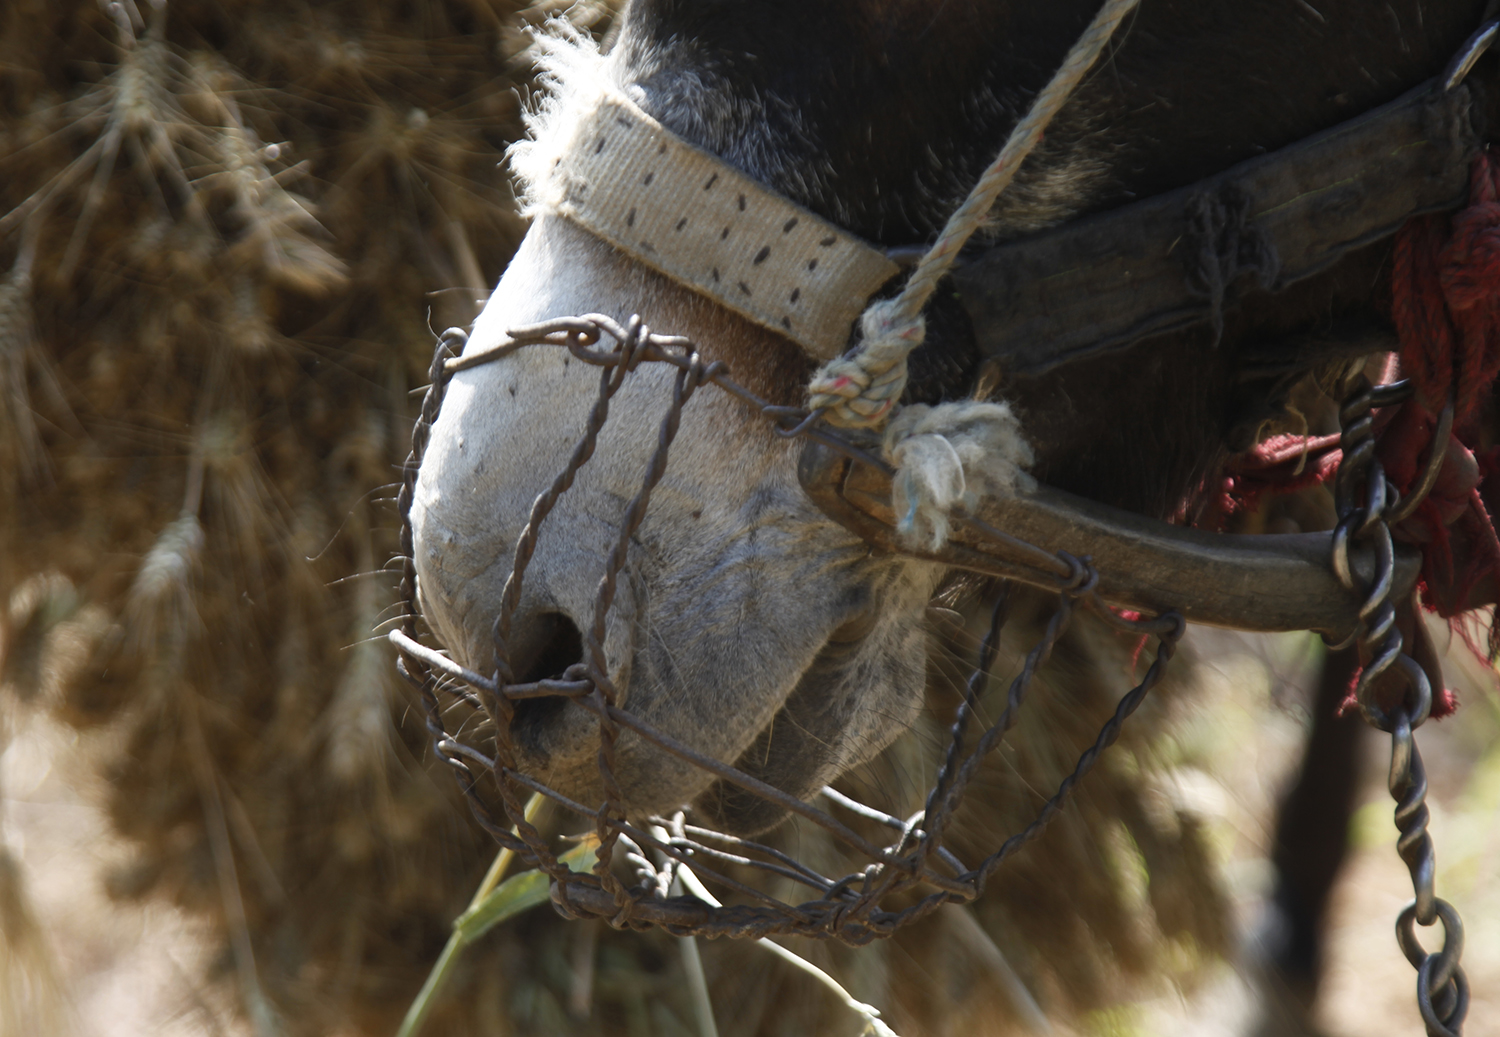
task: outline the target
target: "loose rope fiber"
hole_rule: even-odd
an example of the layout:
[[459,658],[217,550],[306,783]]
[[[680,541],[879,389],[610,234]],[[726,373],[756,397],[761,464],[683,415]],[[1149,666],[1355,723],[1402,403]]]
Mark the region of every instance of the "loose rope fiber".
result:
[[996,201],[1043,136],[1044,131],[1082,81],[1137,0],[1106,0],[1087,30],[1080,37],[1021,122],[1016,125],[995,161],[988,167],[962,205],[953,213],[937,240],[920,259],[899,296],[871,304],[860,318],[861,342],[847,354],[827,362],[809,384],[810,406],[825,411],[825,419],[837,426],[879,428],[889,418],[907,383],[907,356],[925,340],[922,310],[970,237],[980,228]]

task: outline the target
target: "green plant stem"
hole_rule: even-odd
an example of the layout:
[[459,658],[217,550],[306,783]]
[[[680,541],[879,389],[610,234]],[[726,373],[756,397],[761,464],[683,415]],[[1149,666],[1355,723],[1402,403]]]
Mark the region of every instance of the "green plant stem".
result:
[[[501,885],[501,881],[515,855],[509,848],[501,848],[464,912],[455,919],[450,937],[402,1021],[396,1037],[416,1037],[437,1001],[437,996],[446,983],[464,947],[499,922],[544,900],[550,887],[545,876],[537,872],[524,873]],[[529,824],[545,801],[540,794],[534,794],[526,805],[524,816]],[[525,889],[515,883],[533,877],[543,880],[525,884]],[[564,861],[587,847],[581,846],[563,856]],[[542,894],[539,899],[533,886],[538,885]]]
[[437,1000],[437,994],[445,984],[465,943],[456,929],[452,934],[408,1010],[397,1033],[397,1037],[416,1037]]
[[[466,912],[474,910],[494,889],[503,877],[514,857],[514,851],[507,847],[501,847],[471,901]],[[525,820],[528,824],[533,823],[545,800],[541,793],[534,793],[525,806],[523,814]],[[514,825],[511,829],[512,836],[518,833]]]

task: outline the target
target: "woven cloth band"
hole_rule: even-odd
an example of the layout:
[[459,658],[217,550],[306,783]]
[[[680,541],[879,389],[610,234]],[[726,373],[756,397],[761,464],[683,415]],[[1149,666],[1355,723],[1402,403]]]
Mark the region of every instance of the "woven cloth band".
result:
[[578,127],[550,175],[555,179],[556,212],[623,252],[756,323],[787,336],[820,361],[843,353],[853,324],[873,294],[899,271],[883,252],[773,192],[712,155],[681,140],[622,96],[605,94]]

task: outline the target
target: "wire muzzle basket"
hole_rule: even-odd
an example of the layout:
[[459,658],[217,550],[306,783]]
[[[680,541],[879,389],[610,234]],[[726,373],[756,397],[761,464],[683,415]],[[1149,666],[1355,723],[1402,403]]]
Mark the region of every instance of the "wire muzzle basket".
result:
[[[500,345],[459,356],[467,337],[457,328],[444,333],[437,346],[401,489],[404,618],[390,636],[399,653],[398,670],[418,691],[436,755],[451,769],[478,823],[500,844],[552,878],[552,903],[565,918],[601,918],[616,928],[662,928],[675,935],[746,937],[791,934],[865,944],[925,917],[945,903],[974,901],[1006,859],[1039,836],[1162,676],[1186,625],[1175,611],[1152,618],[1127,618],[1097,597],[1098,575],[1087,559],[1032,549],[1056,573],[1054,606],[993,719],[982,722],[978,702],[997,658],[1009,597],[1003,587],[995,601],[936,773],[918,812],[902,818],[825,787],[820,808],[683,743],[624,709],[604,663],[604,634],[631,539],[641,525],[666,466],[685,405],[706,385],[727,393],[767,418],[771,434],[813,440],[868,466],[886,467],[882,460],[819,424],[817,413],[772,405],[732,380],[724,364],[706,362],[688,339],[652,333],[637,316],[624,326],[605,316],[588,314],[518,329]],[[458,664],[420,632],[410,513],[419,469],[451,375],[522,349],[561,349],[600,372],[597,396],[566,466],[538,498],[518,539],[494,628],[495,668],[488,676]],[[583,631],[583,660],[547,680],[517,681],[506,644],[540,528],[592,456],[613,396],[643,364],[669,364],[676,372],[638,493],[623,510],[599,585],[590,628]],[[1031,822],[996,846],[981,860],[963,861],[945,845],[945,837],[978,769],[1016,723],[1034,679],[1079,608],[1089,609],[1115,628],[1157,641],[1154,659]],[[823,830],[857,866],[840,875],[825,875],[777,846],[716,829],[689,806],[667,816],[630,817],[614,772],[617,742],[631,736]],[[513,726],[519,702],[560,697],[597,716],[600,803],[576,802],[520,767]],[[575,873],[526,815],[526,799],[536,794],[593,827],[599,841],[593,870]]]

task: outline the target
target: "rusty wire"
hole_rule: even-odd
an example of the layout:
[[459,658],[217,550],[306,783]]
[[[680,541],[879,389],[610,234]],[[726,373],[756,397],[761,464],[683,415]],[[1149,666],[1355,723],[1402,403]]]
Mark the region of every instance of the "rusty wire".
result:
[[[675,740],[621,708],[604,664],[603,635],[627,549],[663,474],[684,408],[700,388],[710,384],[757,410],[779,435],[818,440],[865,464],[883,467],[885,462],[819,426],[817,413],[772,405],[732,380],[724,364],[706,362],[685,338],[653,334],[637,316],[624,326],[605,316],[588,314],[517,329],[499,346],[460,356],[467,336],[453,328],[438,341],[401,488],[404,618],[391,637],[399,652],[398,669],[418,690],[435,752],[453,772],[478,822],[500,843],[552,877],[554,906],[568,918],[603,918],[616,927],[662,927],[677,935],[756,937],[785,933],[863,944],[926,916],[946,902],[971,902],[1010,856],[1040,835],[1162,675],[1186,626],[1176,612],[1134,622],[1121,617],[1096,598],[1097,574],[1087,560],[1027,547],[1058,573],[1054,613],[1012,682],[1001,715],[971,740],[979,700],[997,655],[1009,595],[1002,590],[951,731],[949,746],[921,812],[899,819],[826,788],[824,798],[852,815],[896,831],[893,841],[881,846],[827,812]],[[513,562],[494,623],[495,673],[486,677],[419,641],[411,509],[418,472],[451,375],[527,348],[561,348],[600,371],[599,391],[568,463],[538,499],[514,547]],[[1032,682],[1080,606],[1093,610],[1116,628],[1158,638],[1155,659],[1032,822],[971,868],[942,845],[945,831],[980,765],[1016,723]],[[622,515],[584,639],[584,659],[549,679],[519,683],[509,661],[510,628],[540,528],[591,456],[617,390],[642,363],[665,363],[677,370],[640,489]],[[691,816],[628,818],[613,771],[615,743],[627,729],[655,746],[822,828],[868,864],[840,877],[825,876],[774,847],[691,823]],[[510,727],[517,701],[562,696],[599,718],[599,763],[603,803],[576,803],[518,767]],[[593,874],[576,874],[558,860],[547,840],[525,817],[522,795],[535,792],[594,825],[601,843]],[[461,740],[445,726],[444,695],[477,707],[492,724],[482,749]],[[670,896],[677,869],[687,864],[701,880],[737,894],[742,902],[715,907],[693,896]],[[738,877],[748,869],[811,891],[811,899],[792,904]]]

